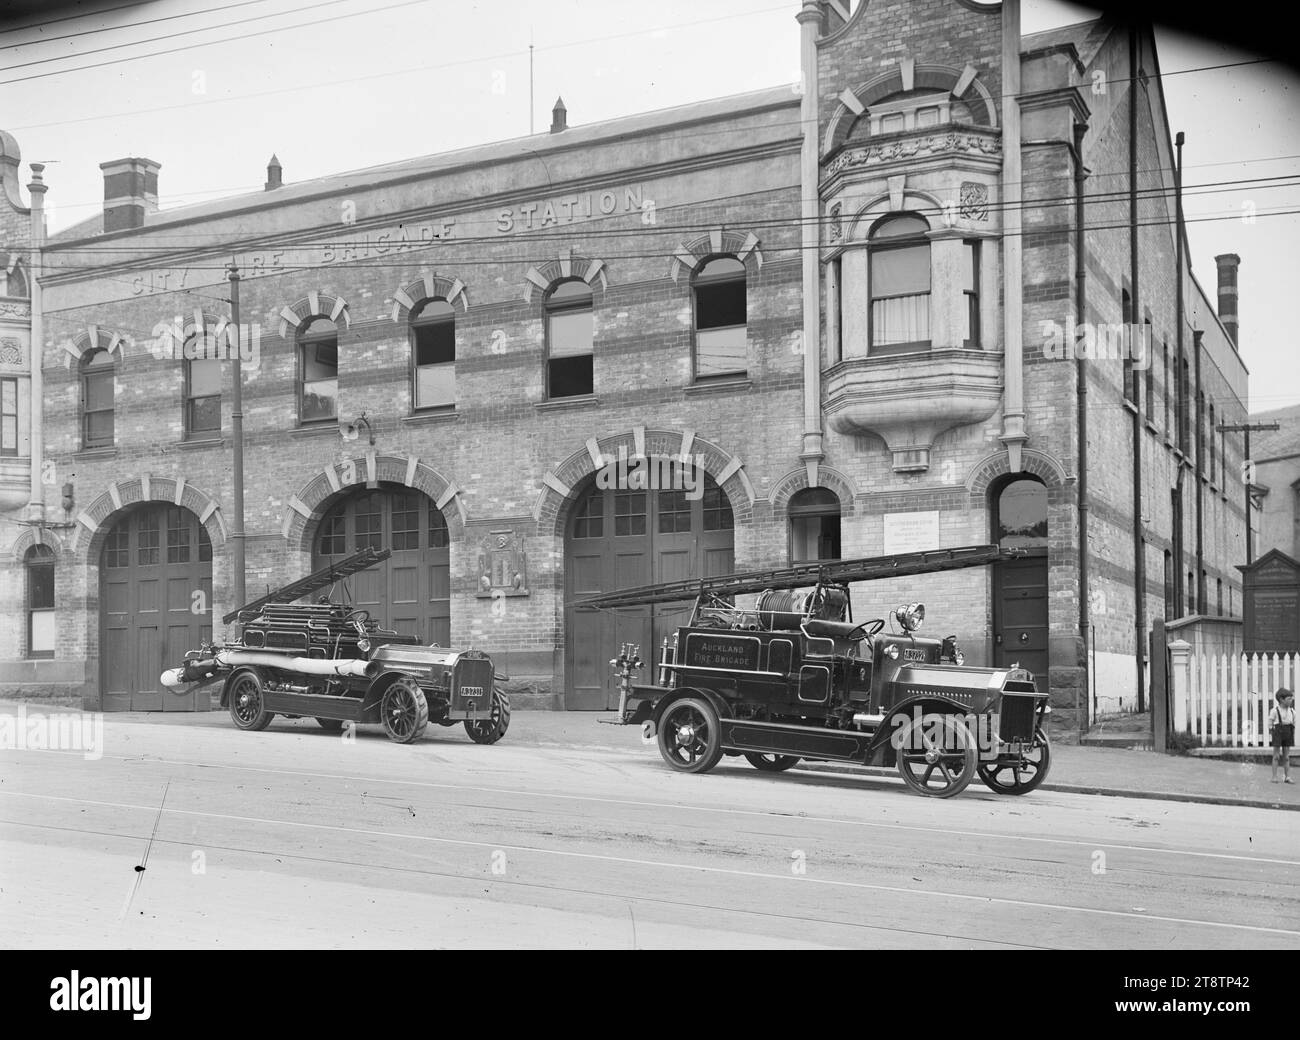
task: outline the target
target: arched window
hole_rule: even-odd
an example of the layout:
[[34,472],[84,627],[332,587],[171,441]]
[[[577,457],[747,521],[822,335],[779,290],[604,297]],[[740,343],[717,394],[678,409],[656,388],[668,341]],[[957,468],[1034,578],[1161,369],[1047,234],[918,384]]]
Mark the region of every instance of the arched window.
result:
[[455,362],[456,346],[455,316],[452,305],[443,298],[432,298],[427,300],[412,314],[410,328],[412,367],[412,393],[413,409],[417,411],[454,407],[456,400]]
[[86,449],[112,447],[115,438],[114,415],[115,377],[113,356],[105,349],[96,349],[87,353],[82,359],[80,367],[81,387],[81,410],[82,446]]
[[1046,548],[1048,529],[1048,497],[1046,487],[1036,479],[1022,478],[1011,481],[1001,491],[997,499],[995,531],[999,545],[1004,548]]
[[303,424],[337,420],[338,374],[338,337],[336,325],[327,318],[317,317],[303,324],[298,334],[298,406],[299,422]]
[[870,240],[869,278],[871,307],[870,352],[877,354],[898,353],[929,349],[930,245],[927,237],[928,225],[922,218],[910,214],[886,219],[873,230]]
[[55,652],[55,612],[54,553],[47,545],[38,544],[28,548],[24,561],[26,573],[27,595],[27,656],[31,658],[44,658],[53,657]]
[[562,281],[550,291],[545,302],[547,353],[547,396],[551,399],[590,395],[594,393],[593,351],[594,333],[593,299],[590,287],[581,279]]
[[841,510],[839,498],[832,490],[822,487],[803,489],[791,497],[788,508],[790,539],[790,564],[841,559]]
[[30,294],[29,285],[21,264],[16,264],[12,271],[8,271],[3,295],[13,298],[28,298]]
[[694,377],[696,381],[743,376],[747,369],[747,293],[746,270],[743,263],[735,257],[725,256],[712,259],[702,265],[694,275],[695,341]]
[[218,436],[221,430],[221,360],[209,354],[210,341],[206,333],[194,332],[185,341],[183,355],[185,360],[184,399],[184,425],[186,439],[200,439]]

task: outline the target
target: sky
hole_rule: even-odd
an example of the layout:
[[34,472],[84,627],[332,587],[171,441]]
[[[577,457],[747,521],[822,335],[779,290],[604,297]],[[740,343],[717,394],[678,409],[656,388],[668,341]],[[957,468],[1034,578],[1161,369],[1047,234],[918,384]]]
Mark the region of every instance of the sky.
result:
[[[162,208],[261,190],[272,153],[283,163],[285,183],[527,134],[548,130],[555,97],[564,96],[570,126],[788,83],[799,79],[798,0],[662,0],[646,6],[600,0],[461,2],[422,0],[106,0],[101,14],[54,7],[20,22],[0,23],[0,126],[18,138],[24,163],[45,161],[50,230],[57,232],[102,207],[102,162],[126,156],[145,156],[161,163],[159,189]],[[1249,369],[1252,412],[1300,404],[1300,367],[1288,310],[1297,290],[1294,242],[1300,239],[1300,75],[1273,61],[1209,70],[1260,56],[1157,26],[1157,46],[1172,129],[1185,131],[1185,206],[1193,272],[1214,299],[1216,253],[1240,254],[1241,353]],[[1054,0],[1024,0],[1021,26],[1026,33],[1088,19],[1094,11]],[[533,46],[533,89],[530,109],[529,44]]]

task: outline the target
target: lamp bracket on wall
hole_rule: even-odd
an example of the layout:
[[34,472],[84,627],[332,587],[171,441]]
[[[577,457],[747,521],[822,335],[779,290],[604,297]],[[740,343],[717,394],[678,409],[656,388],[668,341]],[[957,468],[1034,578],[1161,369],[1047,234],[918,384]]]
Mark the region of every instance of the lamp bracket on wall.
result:
[[361,428],[364,426],[368,433],[369,444],[374,447],[376,440],[373,428],[364,411],[352,422],[340,427],[340,433],[343,440],[348,441],[356,441],[359,437]]

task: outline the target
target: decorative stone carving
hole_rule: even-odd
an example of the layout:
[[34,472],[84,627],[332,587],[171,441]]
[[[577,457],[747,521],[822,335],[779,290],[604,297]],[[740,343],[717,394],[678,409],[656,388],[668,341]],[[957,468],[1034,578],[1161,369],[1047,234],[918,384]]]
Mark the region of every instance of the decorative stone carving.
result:
[[29,319],[31,313],[30,308],[30,304],[26,303],[9,301],[0,301],[0,317],[9,317],[23,319]]
[[492,530],[482,541],[478,562],[479,574],[477,596],[481,598],[496,598],[502,596],[526,596],[530,594],[527,585],[527,559],[517,534],[513,529]]
[[829,236],[831,242],[837,242],[841,240],[842,236],[842,229],[841,218],[842,204],[837,202],[831,206],[829,213]]
[[995,157],[1001,154],[1001,140],[997,135],[966,131],[951,130],[906,137],[889,141],[846,150],[833,160],[827,170],[827,176],[832,176],[844,170],[928,157],[948,153]]
[[19,340],[15,338],[5,338],[0,341],[0,365],[17,366],[23,364],[23,353]]
[[960,185],[960,214],[963,219],[982,222],[988,220],[988,187],[984,183],[967,181]]

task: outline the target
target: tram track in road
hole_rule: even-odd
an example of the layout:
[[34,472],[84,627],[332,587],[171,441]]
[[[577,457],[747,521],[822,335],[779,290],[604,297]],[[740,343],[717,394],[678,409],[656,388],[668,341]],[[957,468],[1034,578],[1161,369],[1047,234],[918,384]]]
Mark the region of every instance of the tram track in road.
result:
[[[99,761],[116,761],[133,765],[155,764],[161,767],[182,767],[195,770],[216,770],[370,785],[388,785],[481,795],[611,806],[675,812],[796,821],[803,824],[826,825],[916,834],[922,836],[991,840],[1082,849],[1216,860],[1264,866],[1300,867],[1300,859],[1115,841],[1107,838],[1070,837],[977,830],[885,820],[868,820],[786,811],[602,796],[598,795],[434,781],[317,770],[305,770],[222,762],[202,762],[158,757],[106,756]],[[517,806],[497,805],[491,807],[501,811],[519,811]],[[56,752],[24,752],[28,754],[61,754]]]
[[[539,857],[547,861],[588,864],[592,869],[623,873],[680,876],[689,875],[693,884],[703,877],[734,886],[801,886],[804,899],[810,889],[844,893],[855,891],[874,904],[894,900],[900,912],[933,913],[937,904],[951,905],[960,917],[962,907],[976,906],[978,913],[986,915],[993,909],[1043,915],[1037,926],[1060,917],[1077,929],[1079,920],[1105,920],[1144,932],[1157,925],[1170,929],[1202,929],[1209,935],[1229,933],[1294,944],[1300,937],[1300,930],[1152,912],[1036,900],[979,892],[959,892],[946,889],[872,883],[866,881],[746,869],[700,862],[685,862],[524,844],[361,827],[185,808],[172,804],[166,814],[238,827],[270,828],[278,835],[297,830],[349,840],[377,841],[493,853],[504,852],[524,858]],[[151,814],[158,810],[155,805],[12,791],[2,791],[1,798]],[[362,869],[373,869],[376,864],[365,864]],[[194,837],[183,843],[193,847]],[[281,854],[299,855],[291,850]]]
[[[677,910],[710,912],[816,928],[851,930],[865,937],[866,933],[885,934],[919,941],[942,939],[969,943],[973,946],[1024,949],[1050,950],[1056,947],[1032,945],[949,931],[936,931],[846,920],[842,915],[832,918],[792,914],[668,898],[625,890],[598,890],[585,883],[581,888],[551,885],[499,877],[487,879],[475,874],[309,855],[291,850],[224,845],[205,843],[205,851],[239,854],[282,861],[291,860],[331,867],[349,867],[367,871],[378,871],[420,878],[433,878],[478,884],[484,883],[521,892],[580,895]],[[8,820],[0,820],[0,826],[16,826],[132,842],[140,840],[139,834]],[[153,844],[189,850],[195,842],[156,838]]]

